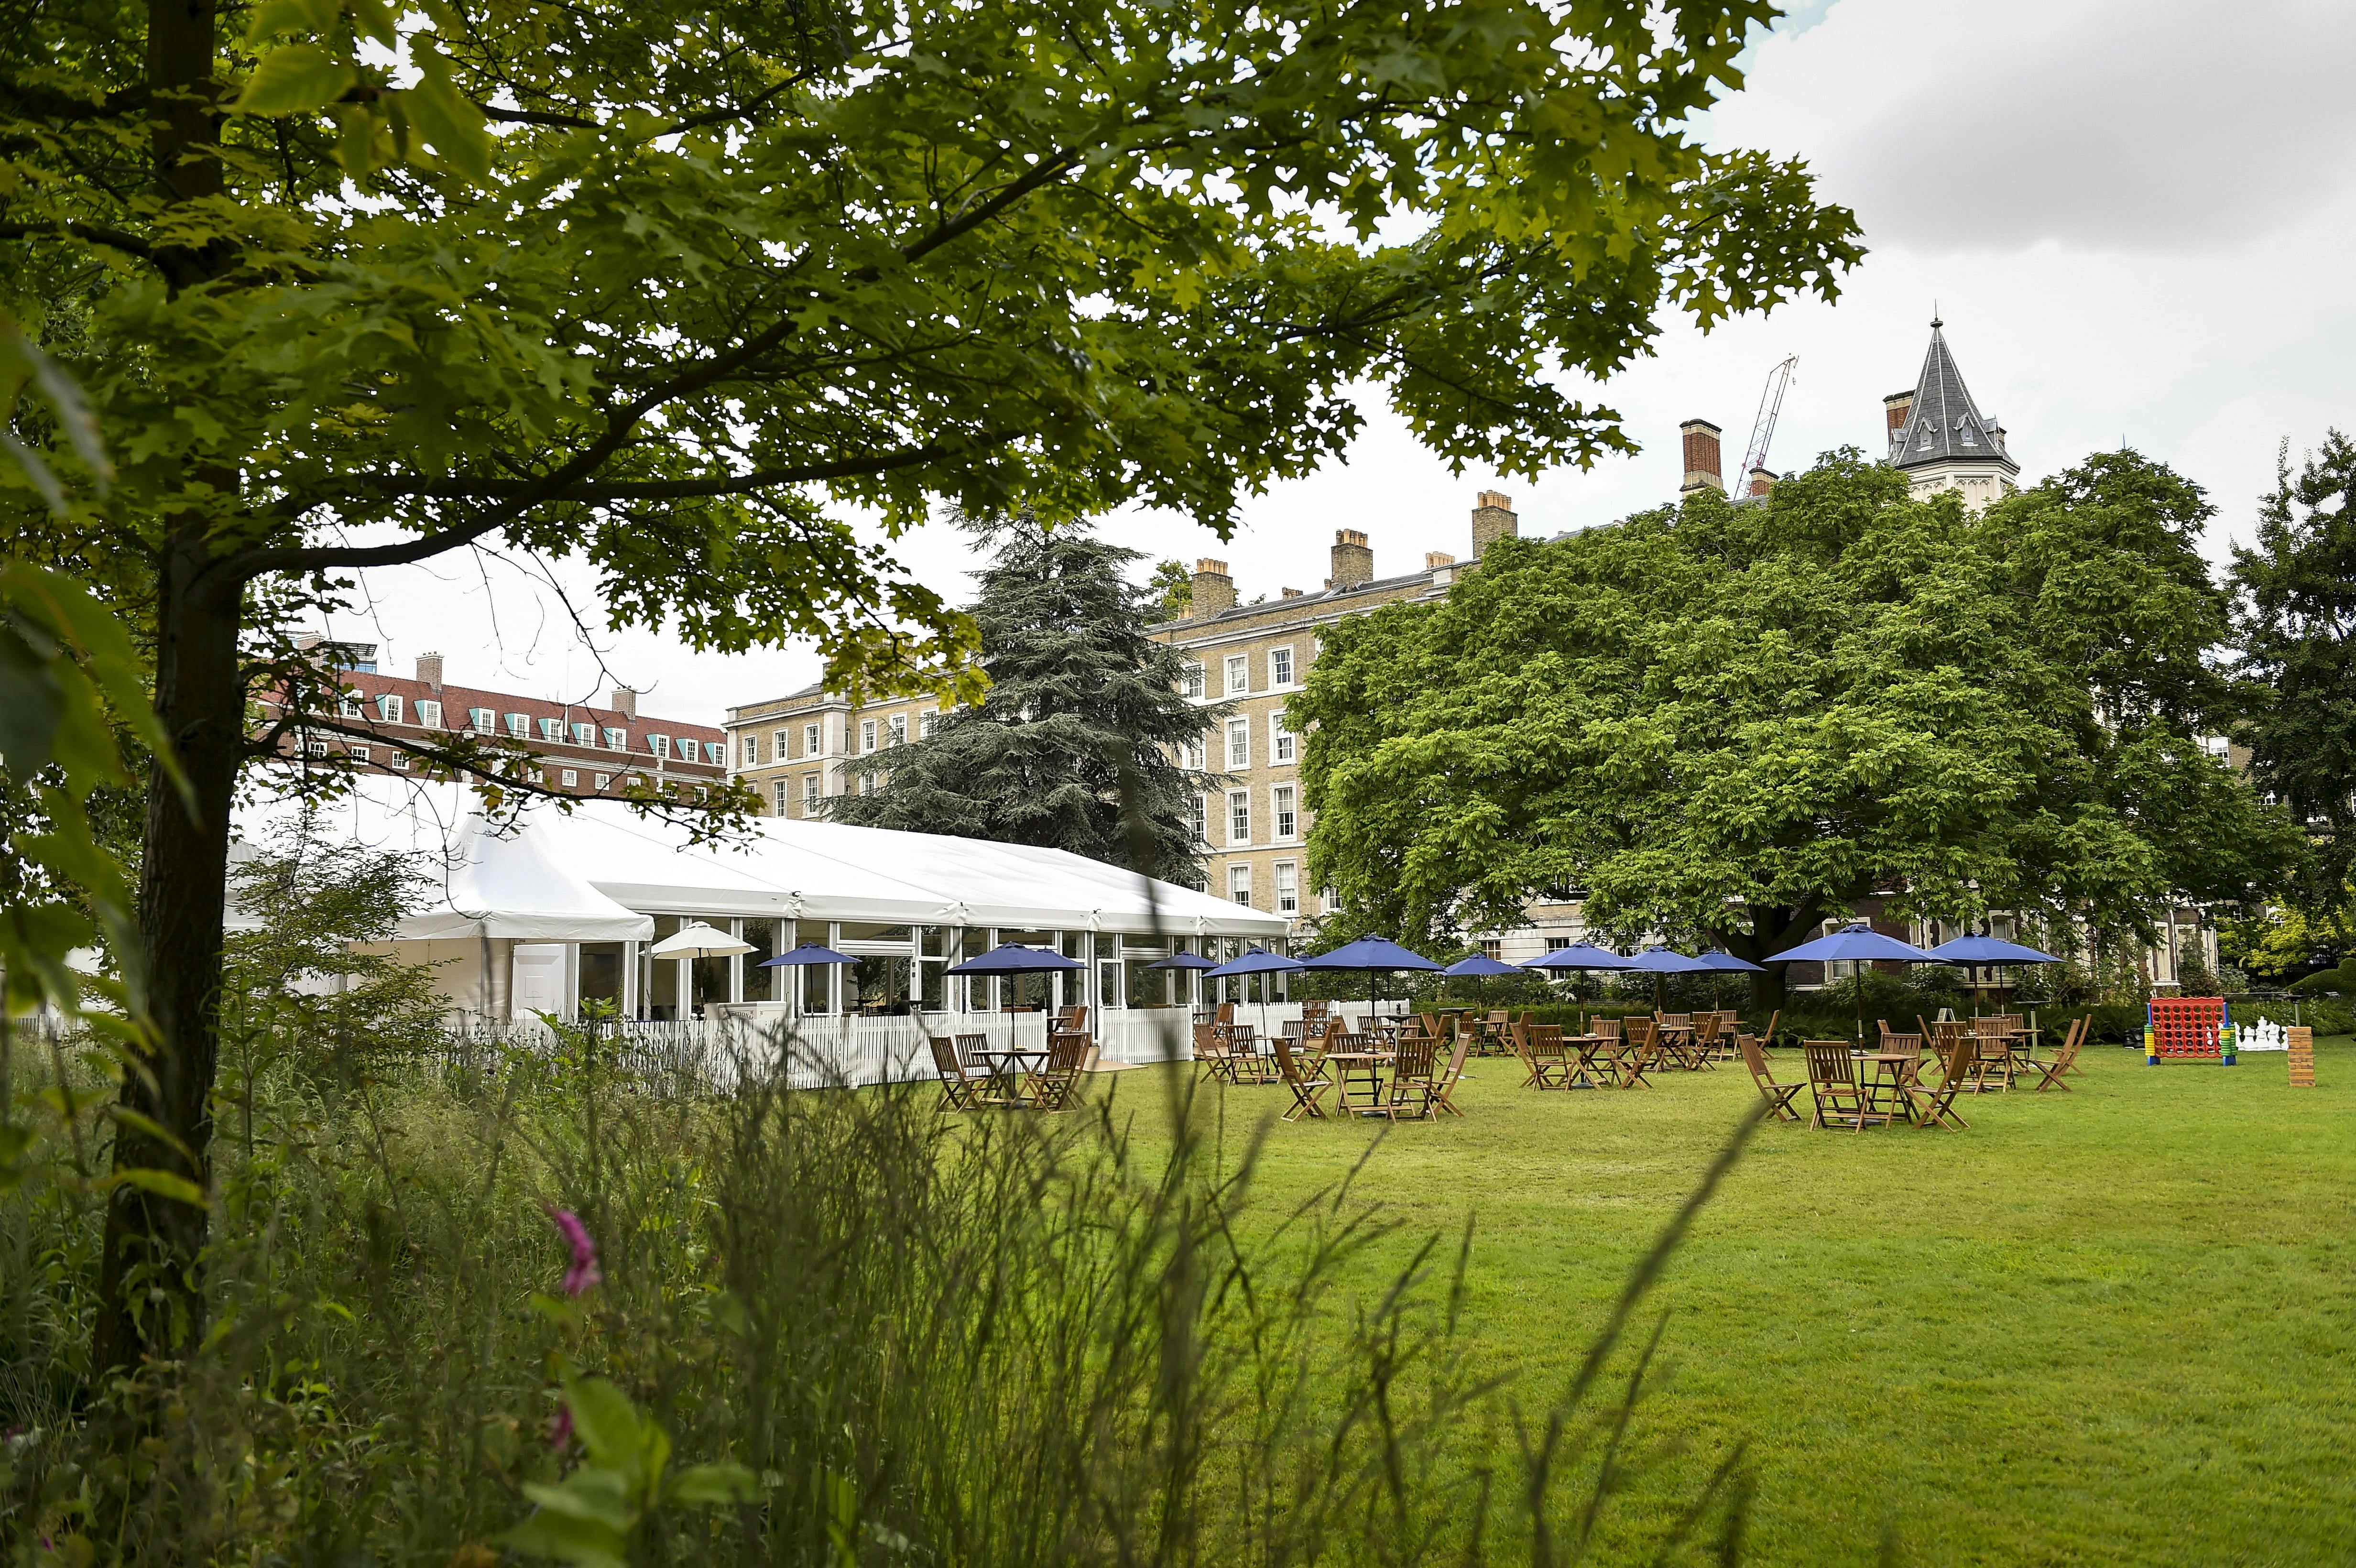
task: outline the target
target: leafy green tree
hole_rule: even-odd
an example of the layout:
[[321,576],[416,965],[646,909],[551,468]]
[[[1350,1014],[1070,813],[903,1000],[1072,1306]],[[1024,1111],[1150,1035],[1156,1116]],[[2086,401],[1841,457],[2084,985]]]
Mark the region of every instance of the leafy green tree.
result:
[[1197,887],[1203,879],[1194,812],[1210,780],[1186,763],[1225,709],[1201,709],[1180,692],[1187,658],[1148,634],[1151,591],[1133,588],[1126,574],[1142,553],[1105,543],[1077,521],[1047,528],[1027,508],[1010,517],[976,519],[969,526],[996,546],[970,613],[978,627],[989,688],[983,701],[942,714],[931,735],[861,757],[845,768],[851,788],[826,803],[832,819],[855,825],[978,837],[1059,848]]
[[[293,617],[342,601],[355,573],[485,544],[594,562],[611,615],[724,651],[815,637],[837,689],[974,691],[972,626],[828,509],[856,502],[900,530],[938,501],[1091,516],[1137,498],[1225,529],[1239,496],[1333,457],[1360,426],[1355,390],[1373,384],[1434,451],[1512,474],[1630,448],[1612,411],[1563,395],[1558,371],[1604,377],[1644,347],[1664,308],[1708,323],[1809,290],[1826,297],[1859,251],[1850,214],[1819,203],[1801,165],[1701,148],[1678,127],[1738,80],[1732,63],[1767,0],[1657,8],[1628,0],[1440,0],[1342,9],[1294,0],[910,7],[854,0],[520,7],[499,1],[53,0],[0,35],[0,290],[87,391],[119,471],[108,498],[53,422],[17,421],[69,503],[59,522],[15,471],[1,472],[0,533],[34,560],[82,563],[151,636],[155,713],[184,763],[195,808],[151,791],[137,914],[157,1031],[152,1071],[128,1083],[119,1157],[207,1181],[229,817],[256,681],[303,692],[320,731],[343,729],[283,635]],[[123,1305],[155,1291],[193,1300],[205,1220],[131,1194],[110,1212],[97,1341],[101,1365],[167,1349]],[[492,772],[458,740],[371,737],[456,767]]]
[[1184,618],[1191,611],[1193,597],[1192,574],[1183,562],[1172,559],[1156,562],[1147,585],[1153,601],[1148,618],[1158,622]]
[[2299,901],[2318,911],[2348,909],[2356,871],[2356,443],[2335,429],[2294,475],[2285,445],[2275,491],[2261,502],[2254,545],[2234,549],[2241,673],[2248,682],[2248,709],[2235,738],[2250,751],[2250,776],[2310,830],[2314,850],[2298,890]]
[[[2195,548],[2207,507],[2196,486],[2132,453],[2107,454],[1970,518],[1954,496],[1912,500],[1905,476],[1847,451],[1780,484],[1765,505],[1734,506],[1713,493],[1557,542],[1505,539],[1441,603],[1392,606],[1333,628],[1290,719],[1311,738],[1304,766],[1314,874],[1340,891],[1347,923],[1408,934],[1520,924],[1524,901],[1540,890],[1575,890],[1604,930],[1705,937],[1756,961],[1879,893],[1896,909],[1958,918],[2004,907],[2142,933],[2169,898],[2241,899],[2289,852],[2288,827],[2201,743],[2224,724],[2233,693],[2206,656],[2225,635],[2225,604]],[[1781,1000],[1778,967],[1753,984],[1761,1006]]]

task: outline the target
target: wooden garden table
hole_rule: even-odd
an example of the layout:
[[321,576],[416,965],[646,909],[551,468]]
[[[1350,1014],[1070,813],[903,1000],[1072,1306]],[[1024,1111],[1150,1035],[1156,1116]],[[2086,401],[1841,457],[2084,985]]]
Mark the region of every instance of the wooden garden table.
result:
[[[1388,1115],[1388,1108],[1382,1100],[1382,1066],[1396,1060],[1396,1051],[1328,1051],[1322,1060],[1334,1068],[1337,1098],[1341,1110],[1363,1115]],[[1364,1085],[1364,1102],[1353,1100],[1353,1085]]]

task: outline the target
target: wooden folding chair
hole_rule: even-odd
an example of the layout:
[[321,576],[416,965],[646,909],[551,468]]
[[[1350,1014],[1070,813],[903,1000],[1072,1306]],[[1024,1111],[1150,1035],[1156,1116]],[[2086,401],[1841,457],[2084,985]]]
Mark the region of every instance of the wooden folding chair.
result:
[[1454,1040],[1449,1058],[1437,1081],[1435,1092],[1435,1104],[1438,1109],[1461,1116],[1464,1114],[1452,1104],[1452,1093],[1464,1076],[1464,1065],[1472,1040],[1471,1031],[1460,1029]]
[[1619,1088],[1652,1087],[1647,1079],[1648,1073],[1658,1069],[1665,1056],[1659,1023],[1650,1019],[1629,1019],[1622,1021],[1623,1036],[1621,1047],[1614,1056]]
[[1712,1010],[1692,1014],[1694,1051],[1700,1063],[1714,1069],[1719,1051],[1721,1033],[1727,1015]]
[[1480,1025],[1483,1054],[1512,1051],[1509,1030],[1509,1016],[1505,1010],[1492,1010]]
[[1435,1076],[1438,1043],[1434,1038],[1419,1033],[1402,1037],[1397,1044],[1386,1105],[1394,1120],[1408,1113],[1419,1118],[1429,1117],[1438,1091]]
[[952,1040],[946,1037],[927,1037],[944,1096],[936,1114],[968,1111],[977,1103],[988,1078],[970,1076],[958,1058]]
[[1869,1105],[1865,1090],[1858,1082],[1850,1045],[1847,1040],[1809,1040],[1803,1042],[1815,1108],[1811,1127],[1827,1127],[1835,1121],[1861,1133],[1868,1125],[1887,1125],[1890,1115]]
[[1974,1074],[1975,1093],[1987,1093],[1993,1078],[1999,1092],[2008,1092],[2012,1085],[2018,1066],[2008,1029],[1999,1019],[1988,1016],[1972,1020],[1972,1035],[1976,1051]]
[[1941,1061],[1943,1081],[1933,1089],[1915,1083],[1909,1093],[1912,1115],[1920,1127],[1942,1126],[1966,1131],[1969,1125],[1954,1109],[1955,1096],[1975,1079],[1977,1043],[1968,1036],[1958,1034],[1952,1039]]
[[1234,1082],[1235,1067],[1225,1032],[1215,1023],[1197,1023],[1193,1026],[1194,1058],[1203,1069],[1205,1078]]
[[1542,1090],[1557,1086],[1551,1080],[1561,1062],[1558,1051],[1550,1064],[1538,1054],[1534,1026],[1519,1021],[1508,1024],[1508,1033],[1514,1051],[1526,1070],[1522,1087]]
[[1792,1101],[1805,1084],[1796,1082],[1786,1084],[1775,1081],[1758,1041],[1749,1035],[1738,1033],[1735,1038],[1740,1053],[1753,1078],[1772,1119],[1787,1120],[1798,1124],[1802,1119],[1792,1104]]
[[2036,1093],[2053,1089],[2073,1092],[2064,1080],[2075,1066],[2090,1018],[2083,1017],[2072,1021],[2063,1041],[2050,1059],[2038,1059],[2032,1055],[2025,1059],[2026,1065],[2032,1067],[2041,1075],[2041,1080],[2035,1087]]
[[1084,1033],[1060,1030],[1051,1033],[1047,1054],[1040,1068],[1025,1074],[1023,1086],[1034,1106],[1047,1112],[1061,1112],[1069,1106],[1089,1044],[1089,1037]]
[[1331,1082],[1317,1072],[1305,1070],[1291,1050],[1290,1042],[1282,1034],[1269,1038],[1280,1077],[1291,1091],[1294,1098],[1294,1106],[1283,1114],[1283,1120],[1290,1122],[1303,1118],[1326,1119],[1326,1114],[1317,1103],[1323,1093],[1332,1087]]

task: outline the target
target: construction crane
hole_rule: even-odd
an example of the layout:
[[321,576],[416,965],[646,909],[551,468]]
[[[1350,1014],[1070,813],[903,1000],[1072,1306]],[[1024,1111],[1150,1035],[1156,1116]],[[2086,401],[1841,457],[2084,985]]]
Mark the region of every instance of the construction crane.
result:
[[1797,359],[1796,354],[1784,358],[1769,371],[1744,464],[1740,472],[1744,484],[1751,472],[1763,467],[1779,414],[1782,402]]

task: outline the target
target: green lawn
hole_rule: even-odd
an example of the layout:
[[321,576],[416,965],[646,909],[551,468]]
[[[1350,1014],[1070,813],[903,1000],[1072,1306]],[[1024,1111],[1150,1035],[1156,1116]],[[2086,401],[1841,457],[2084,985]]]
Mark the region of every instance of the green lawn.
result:
[[[2356,1555],[2356,1044],[2333,1039],[2318,1048],[2318,1088],[2293,1091],[2278,1053],[2216,1065],[2145,1066],[2139,1052],[2091,1047],[2075,1093],[1967,1097],[1968,1132],[1762,1130],[1676,1260],[1655,1305],[1670,1307],[1674,1381],[1649,1411],[1651,1435],[1676,1435],[1710,1461],[1746,1438],[1755,1457],[1751,1560],[1772,1563],[1873,1563],[1889,1531],[1905,1563],[2342,1563]],[[1655,1091],[1531,1093],[1508,1061],[1490,1060],[1460,1093],[1465,1119],[1392,1128],[1361,1187],[1407,1223],[1391,1262],[1416,1238],[1478,1218],[1468,1329],[1537,1404],[1560,1388],[1633,1264],[1690,1189],[1754,1093],[1740,1064],[1665,1076]],[[1384,1130],[1377,1123],[1280,1125],[1270,1140],[1263,1192],[1279,1200],[1331,1181]],[[1288,1100],[1280,1087],[1224,1091],[1228,1138]],[[1783,1055],[1778,1076],[1803,1076],[1795,1052]]]

